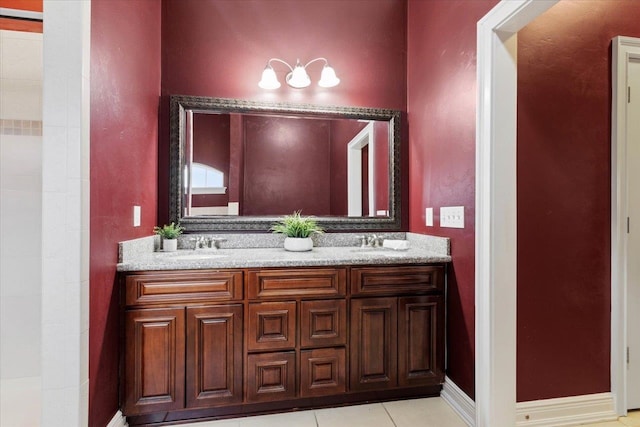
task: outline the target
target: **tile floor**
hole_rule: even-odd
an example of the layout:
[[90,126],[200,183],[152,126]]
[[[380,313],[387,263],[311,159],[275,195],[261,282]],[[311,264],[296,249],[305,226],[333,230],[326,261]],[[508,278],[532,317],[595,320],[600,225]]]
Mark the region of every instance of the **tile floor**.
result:
[[[335,408],[304,411],[207,422],[185,424],[181,427],[466,427],[466,425],[442,398],[430,398],[388,402]],[[640,427],[640,411],[635,411],[617,421],[591,424],[585,425],[591,427]]]
[[629,412],[627,417],[620,417],[617,421],[603,422],[604,423],[587,424],[587,426],[592,427],[640,427],[640,409],[633,412]]
[[466,425],[443,399],[437,398],[418,399],[333,408],[303,411],[208,422],[185,424],[181,427],[418,427],[466,427]]

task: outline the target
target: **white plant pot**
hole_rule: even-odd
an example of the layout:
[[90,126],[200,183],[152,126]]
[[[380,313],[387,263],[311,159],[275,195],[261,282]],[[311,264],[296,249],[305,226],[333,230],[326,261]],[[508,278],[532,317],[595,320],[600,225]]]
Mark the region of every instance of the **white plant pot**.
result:
[[166,252],[172,252],[177,250],[177,239],[163,239],[163,251]]
[[284,249],[288,251],[300,252],[312,250],[313,246],[313,242],[310,237],[306,238],[298,238],[286,237],[284,241]]

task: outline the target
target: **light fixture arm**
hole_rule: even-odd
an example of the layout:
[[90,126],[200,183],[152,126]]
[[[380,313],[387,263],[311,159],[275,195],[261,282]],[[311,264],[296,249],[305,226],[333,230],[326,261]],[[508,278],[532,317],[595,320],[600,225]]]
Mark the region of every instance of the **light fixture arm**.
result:
[[328,61],[327,59],[323,57],[319,57],[312,60],[305,64],[304,67],[305,69],[311,64],[318,61],[324,61],[324,64],[325,66],[328,65]]
[[272,61],[276,61],[281,63],[287,66],[292,73],[294,68],[285,61],[278,58],[272,58],[268,60],[268,65],[271,66],[272,66]]

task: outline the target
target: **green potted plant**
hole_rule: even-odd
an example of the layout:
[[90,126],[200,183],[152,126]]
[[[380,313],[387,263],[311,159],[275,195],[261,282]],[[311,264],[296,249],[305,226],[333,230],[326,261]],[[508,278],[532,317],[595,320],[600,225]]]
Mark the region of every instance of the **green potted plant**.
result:
[[293,214],[285,216],[279,221],[273,225],[270,229],[273,233],[285,234],[284,249],[290,251],[310,251],[313,247],[313,242],[310,236],[315,233],[323,233],[324,231],[316,222],[313,217],[305,217],[301,216],[301,211],[294,211]]
[[154,228],[154,233],[160,235],[162,239],[162,250],[166,252],[171,252],[177,250],[177,237],[183,232],[184,228],[172,222],[170,225],[163,225],[162,227],[156,226]]

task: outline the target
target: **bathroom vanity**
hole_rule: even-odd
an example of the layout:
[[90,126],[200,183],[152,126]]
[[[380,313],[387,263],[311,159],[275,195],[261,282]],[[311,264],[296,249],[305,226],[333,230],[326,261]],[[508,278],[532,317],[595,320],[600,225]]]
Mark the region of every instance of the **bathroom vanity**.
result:
[[352,248],[320,247],[309,253],[291,255],[278,248],[248,249],[223,249],[208,256],[194,251],[179,251],[175,254],[159,254],[140,262],[119,265],[123,324],[121,384],[121,409],[130,425],[147,425],[197,419],[210,419],[412,397],[438,395],[444,378],[444,288],[448,255],[433,254],[417,249],[401,252],[381,250],[363,251]]

